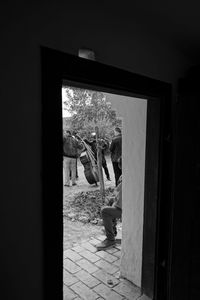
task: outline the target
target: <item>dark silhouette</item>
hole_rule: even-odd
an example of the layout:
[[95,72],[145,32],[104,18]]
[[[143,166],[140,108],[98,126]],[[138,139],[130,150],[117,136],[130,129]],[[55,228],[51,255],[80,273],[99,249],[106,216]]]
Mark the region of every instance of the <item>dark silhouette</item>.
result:
[[112,163],[115,176],[115,185],[117,186],[120,175],[121,177],[122,171],[119,167],[118,162],[118,161],[122,154],[122,140],[121,129],[118,127],[116,127],[114,131],[114,134],[115,136],[112,141],[110,146],[111,158]]

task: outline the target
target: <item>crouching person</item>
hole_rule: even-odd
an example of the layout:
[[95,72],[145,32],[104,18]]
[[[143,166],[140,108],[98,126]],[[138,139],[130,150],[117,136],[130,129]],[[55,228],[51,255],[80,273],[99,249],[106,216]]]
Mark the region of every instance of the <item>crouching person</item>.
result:
[[[97,250],[103,250],[115,245],[115,237],[117,233],[116,230],[116,219],[120,219],[122,216],[122,180],[118,180],[120,181],[115,189],[115,197],[114,197],[112,206],[104,206],[101,210],[101,215],[103,220],[103,224],[105,229],[106,239],[96,246]],[[121,167],[121,159],[120,157],[119,164],[120,169]]]

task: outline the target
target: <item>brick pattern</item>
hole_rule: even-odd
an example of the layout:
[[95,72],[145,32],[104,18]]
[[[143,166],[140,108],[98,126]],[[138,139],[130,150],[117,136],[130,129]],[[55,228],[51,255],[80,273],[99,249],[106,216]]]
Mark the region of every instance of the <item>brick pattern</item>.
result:
[[117,286],[113,288],[116,292],[122,295],[127,299],[130,300],[134,300],[138,299],[138,298],[141,294],[140,289],[132,284],[128,281],[126,280],[122,280]]
[[116,251],[118,252],[114,252],[113,255],[117,256],[119,259],[121,256],[121,251]]
[[81,246],[86,249],[93,253],[96,252],[97,249],[91,244],[88,242],[84,243],[82,243]]
[[111,289],[106,286],[107,285],[102,284],[98,285],[98,286],[94,288],[95,293],[96,292],[104,298],[104,299],[109,300],[122,300],[124,297],[120,295]]
[[64,269],[63,274],[63,281],[65,285],[69,286],[77,282],[78,280],[77,278],[70,273]]
[[98,270],[97,266],[96,266],[87,260],[86,259],[82,259],[76,262],[76,263],[83,269],[90,273],[93,273]]
[[113,254],[113,253],[118,251],[118,248],[112,247],[114,248],[108,249],[105,251],[108,253]]
[[70,289],[66,286],[64,284],[63,291],[63,299],[66,300],[71,300],[76,298],[76,294]]
[[69,249],[65,251],[64,252],[64,259],[67,258],[68,258],[73,261],[75,262],[76,261],[81,259],[82,257],[76,252],[70,249]]
[[113,266],[114,265],[118,267],[120,267],[120,263],[121,261],[122,260],[118,259],[117,260],[113,262]]
[[72,250],[77,252],[78,253],[84,250],[84,248],[78,245],[78,246],[73,247]]
[[99,280],[88,273],[86,271],[82,270],[76,273],[77,281],[78,279],[80,280],[86,285],[91,288],[92,288],[98,285],[100,282]]
[[64,262],[64,269],[65,269],[69,272],[73,274],[81,270],[81,268],[75,264],[75,263],[68,259],[65,259]]
[[[99,270],[91,275],[95,276],[98,279],[105,284],[110,287],[112,287],[118,284],[119,282],[119,280],[115,277],[102,270]],[[111,283],[112,281],[112,285]]]
[[84,284],[82,282],[78,282],[71,286],[71,288],[75,293],[79,295],[80,298],[81,296],[81,299],[88,300],[94,300],[98,298],[99,296],[94,291],[89,288]]
[[96,238],[92,238],[80,244],[74,244],[72,248],[65,250],[63,254],[63,300],[137,300],[140,296],[140,289],[129,282],[120,278],[120,273],[119,269],[120,265],[121,249],[121,244],[114,245],[116,246],[105,251],[97,251],[95,246],[101,241],[105,239],[105,236],[101,236]]
[[113,262],[117,260],[117,257],[112,255],[113,254],[110,254],[105,251],[98,251],[97,254],[99,256],[108,262],[112,263]]
[[80,252],[79,253],[79,254],[88,260],[93,263],[98,261],[99,259],[100,261],[100,257],[95,254],[90,252],[91,251],[85,250]]
[[121,250],[121,244],[116,244],[115,247],[116,248],[119,250]]
[[118,267],[114,266],[111,264],[102,259],[101,259],[95,263],[96,266],[106,271],[106,272],[110,274],[114,274],[116,271],[117,273]]

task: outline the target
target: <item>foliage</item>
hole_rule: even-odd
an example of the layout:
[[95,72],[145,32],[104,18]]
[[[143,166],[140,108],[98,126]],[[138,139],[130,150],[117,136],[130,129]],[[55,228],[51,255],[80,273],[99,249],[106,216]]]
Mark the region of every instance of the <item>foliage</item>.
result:
[[102,199],[101,195],[99,190],[93,191],[83,192],[79,192],[73,197],[72,198],[68,197],[65,207],[64,212],[64,216],[73,221],[79,221],[85,223],[90,223],[94,224],[101,225],[101,217],[100,213],[102,206],[107,205],[109,200],[109,199],[113,198],[114,194],[114,188],[109,187],[111,188],[109,188],[105,190],[105,194],[106,198]]
[[71,87],[66,86],[65,89],[66,95],[68,100],[64,102],[66,109],[70,112],[71,116],[71,131],[77,131],[81,137],[89,137],[90,133],[95,131],[95,126],[98,126],[100,135],[102,137],[112,138],[113,127],[117,126],[121,126],[121,120],[117,116],[116,111],[112,109],[111,104],[106,99],[106,95],[101,92]]

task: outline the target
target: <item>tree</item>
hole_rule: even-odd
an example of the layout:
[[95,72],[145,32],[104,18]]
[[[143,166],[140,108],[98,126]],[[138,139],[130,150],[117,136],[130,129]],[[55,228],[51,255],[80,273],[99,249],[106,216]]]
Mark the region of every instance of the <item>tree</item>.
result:
[[71,114],[71,130],[78,131],[81,136],[88,136],[91,132],[95,131],[95,127],[98,126],[100,136],[103,137],[111,138],[114,125],[115,126],[121,126],[121,120],[117,116],[116,111],[112,109],[111,104],[106,99],[106,95],[102,92],[83,89],[74,87],[65,86],[66,95],[68,100],[63,103],[67,109]]

